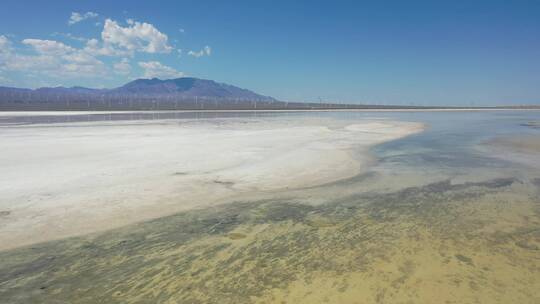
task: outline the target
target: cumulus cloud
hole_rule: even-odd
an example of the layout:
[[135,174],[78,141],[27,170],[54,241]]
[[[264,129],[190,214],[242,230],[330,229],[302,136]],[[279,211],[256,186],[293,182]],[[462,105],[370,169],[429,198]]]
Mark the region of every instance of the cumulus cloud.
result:
[[184,73],[180,72],[173,68],[162,64],[156,61],[150,61],[146,62],[139,62],[138,65],[144,69],[144,78],[157,78],[166,79],[183,77]]
[[10,40],[5,36],[4,35],[0,35],[0,68],[5,65],[5,62],[7,58],[11,53],[12,49],[12,45]]
[[[93,56],[79,49],[76,49],[61,42],[52,40],[32,39],[23,39],[22,43],[32,48],[36,53],[32,55],[22,55],[11,51],[7,51],[1,54],[2,58],[2,66],[3,70],[24,72],[30,74],[44,74],[48,76],[61,77],[93,77],[106,74],[106,67],[104,63]],[[11,43],[3,38],[0,38],[0,44]]]
[[50,71],[54,69],[59,66],[59,60],[51,56],[31,56],[25,55],[13,54],[7,58],[7,59],[4,63],[5,69],[9,71],[20,71],[32,73],[36,73]]
[[[184,77],[183,73],[170,66],[165,65],[158,61],[141,61],[134,59],[139,53],[157,54],[174,52],[176,56],[182,56],[182,50],[169,45],[168,36],[160,31],[153,24],[127,19],[124,25],[111,19],[106,19],[102,25],[101,38],[91,39],[75,36],[69,33],[58,32],[52,33],[50,39],[27,38],[16,42],[10,39],[8,35],[0,35],[0,71],[4,78],[12,72],[22,73],[26,76],[42,80],[57,82],[67,79],[106,77],[111,77],[115,75],[133,75],[133,67],[141,67],[144,78],[171,78]],[[90,18],[97,18],[97,14],[92,12],[82,13],[73,12],[69,23],[74,24]],[[185,53],[195,57],[210,56],[212,49],[207,46],[199,51],[190,51]],[[116,57],[116,59],[101,61],[105,57]]]
[[107,43],[103,43],[96,39],[89,39],[86,43],[85,48],[84,46],[84,51],[95,56],[124,56],[133,55],[133,52],[126,50],[116,48],[112,45]]
[[94,18],[98,17],[98,14],[93,12],[80,13],[78,12],[72,12],[68,22],[69,25],[72,25],[85,20],[87,19]]
[[130,74],[131,70],[131,66],[128,58],[122,58],[121,61],[118,62],[113,64],[114,72],[117,74],[123,75],[127,75]]
[[132,52],[137,51],[149,53],[169,53],[173,48],[168,43],[168,36],[157,29],[151,24],[147,23],[142,23],[131,20],[126,28],[116,22],[108,18],[105,22],[101,36],[104,44],[115,46],[125,49]]
[[212,51],[210,47],[209,46],[205,46],[204,48],[197,52],[192,50],[188,52],[188,55],[198,58],[204,56],[210,56]]
[[101,64],[101,61],[89,54],[79,50],[77,51],[71,52],[62,56],[63,59],[69,62],[82,65],[97,65]]
[[32,46],[38,53],[45,55],[62,55],[74,51],[74,48],[68,46],[63,43],[56,41],[52,40],[32,39],[24,39],[21,43]]
[[0,35],[0,71],[6,68],[7,62],[7,61],[11,55],[12,49],[11,42],[6,36],[2,35]]

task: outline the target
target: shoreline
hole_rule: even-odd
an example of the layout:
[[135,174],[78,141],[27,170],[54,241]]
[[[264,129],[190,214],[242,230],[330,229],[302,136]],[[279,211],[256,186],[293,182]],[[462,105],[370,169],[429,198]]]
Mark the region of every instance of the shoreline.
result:
[[0,161],[4,171],[0,179],[0,213],[0,251],[46,241],[107,230],[192,209],[209,207],[258,195],[269,195],[334,182],[357,175],[369,165],[369,149],[377,144],[407,136],[422,131],[424,126],[419,123],[388,121],[374,121],[346,122],[330,119],[255,119],[177,123],[150,122],[137,125],[112,125],[106,128],[93,126],[92,123],[66,125],[62,128],[54,128],[52,124],[33,128],[4,128]]
[[50,111],[46,110],[42,111],[0,111],[0,117],[29,116],[45,116],[82,115],[111,114],[130,114],[159,113],[226,113],[243,112],[247,113],[254,112],[260,113],[271,112],[461,112],[494,111],[540,111],[540,108],[429,108],[409,109],[405,108],[401,109],[386,109],[382,108],[366,109],[354,109],[277,109],[259,110],[255,109],[233,110],[162,110],[118,111],[80,111],[60,110]]

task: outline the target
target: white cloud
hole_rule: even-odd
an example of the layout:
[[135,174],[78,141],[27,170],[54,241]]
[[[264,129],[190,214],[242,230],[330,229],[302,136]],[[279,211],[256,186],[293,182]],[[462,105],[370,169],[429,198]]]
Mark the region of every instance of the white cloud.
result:
[[123,75],[127,75],[130,74],[131,70],[131,66],[129,63],[129,59],[127,58],[122,58],[121,61],[118,62],[113,65],[114,71],[117,74]]
[[95,62],[78,62],[74,61],[70,62],[66,62],[61,65],[59,70],[57,72],[58,77],[93,77],[102,76],[106,75],[106,67],[103,62],[96,59]]
[[179,30],[180,33],[185,33],[185,29],[181,28]]
[[[38,74],[56,77],[92,77],[105,75],[107,68],[103,62],[83,50],[77,49],[54,40],[28,39],[24,39],[22,43],[33,48],[35,55],[25,55],[17,54],[11,51],[2,54],[3,63],[2,68],[9,71],[17,71],[26,73],[28,75],[33,75]],[[3,37],[0,41],[4,41]]]
[[6,62],[12,51],[12,46],[11,42],[6,36],[2,35],[0,35],[0,69],[6,65]]
[[89,39],[84,47],[84,51],[95,56],[124,56],[133,55],[133,52],[116,48],[114,46],[107,43],[102,43],[96,39]]
[[21,43],[32,46],[38,53],[45,55],[62,55],[74,51],[75,49],[60,42],[52,40],[30,39],[24,39]]
[[144,69],[144,78],[157,78],[166,79],[183,77],[184,73],[178,71],[171,67],[164,65],[159,62],[155,61],[151,61],[147,62],[139,62],[138,65]]
[[169,53],[173,48],[168,43],[168,36],[155,28],[152,24],[146,23],[142,23],[131,20],[129,26],[125,27],[120,26],[117,22],[110,19],[106,19],[101,36],[104,44],[106,44],[120,47],[132,52],[137,51],[149,53]]
[[98,14],[93,12],[80,13],[76,12],[72,12],[68,22],[69,25],[72,25],[87,19],[94,18],[98,17]]
[[24,72],[30,74],[42,73],[46,73],[50,71],[53,71],[60,66],[59,60],[53,57],[49,56],[31,56],[14,54],[5,62],[6,70],[11,71],[15,71]]
[[102,62],[97,59],[91,55],[82,51],[78,51],[72,52],[61,57],[65,60],[69,62],[78,64],[83,65],[98,65]]
[[204,56],[210,56],[212,51],[210,47],[209,46],[205,46],[204,48],[197,52],[193,51],[192,50],[188,52],[188,55],[198,58]]
[[[56,82],[61,82],[67,79],[89,78],[104,79],[108,77],[133,75],[135,66],[141,67],[144,78],[174,78],[183,77],[184,73],[155,60],[142,61],[134,59],[139,53],[170,53],[174,51],[175,57],[184,54],[188,54],[195,57],[210,56],[212,51],[208,45],[199,51],[189,51],[174,47],[169,44],[168,36],[159,31],[153,24],[127,19],[125,24],[120,24],[116,21],[106,18],[101,33],[101,38],[91,39],[76,36],[70,33],[56,32],[51,34],[51,39],[41,39],[29,38],[21,40],[19,45],[11,42],[8,35],[0,35],[0,74],[5,78],[13,73],[18,73],[36,81],[41,80]],[[97,14],[91,12],[83,13],[73,12],[70,21],[70,25],[91,18],[96,18]],[[111,61],[101,61],[105,57],[118,57]],[[84,46],[79,46],[81,41]]]

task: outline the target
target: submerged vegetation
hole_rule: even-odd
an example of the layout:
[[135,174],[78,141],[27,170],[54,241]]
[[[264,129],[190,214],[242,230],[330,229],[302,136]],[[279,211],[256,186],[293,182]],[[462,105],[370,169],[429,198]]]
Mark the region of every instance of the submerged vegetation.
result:
[[363,193],[316,205],[306,205],[293,200],[268,200],[253,202],[240,202],[207,209],[190,211],[103,233],[51,242],[0,253],[0,297],[3,303],[196,303],[484,303],[538,303],[540,286],[540,188],[537,180],[523,180],[504,178],[482,182],[454,184],[449,181],[408,188],[389,193]]

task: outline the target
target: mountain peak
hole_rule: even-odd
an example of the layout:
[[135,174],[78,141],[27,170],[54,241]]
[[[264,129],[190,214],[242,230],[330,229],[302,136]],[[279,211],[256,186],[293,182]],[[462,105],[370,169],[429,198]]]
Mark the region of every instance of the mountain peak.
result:
[[257,94],[251,91],[234,86],[205,79],[190,77],[182,77],[173,79],[160,79],[156,78],[146,79],[137,79],[130,82],[121,87],[111,90],[112,93],[135,94],[173,94],[188,97],[202,96],[207,97],[230,98],[258,99],[273,100],[273,98]]
[[255,108],[257,103],[277,105],[277,100],[271,97],[260,95],[249,90],[211,80],[187,77],[172,79],[136,79],[120,87],[112,89],[94,89],[77,86],[69,87],[46,87],[33,90],[16,88],[0,87],[0,107],[12,109],[27,108],[51,109],[55,107],[64,109],[73,108],[75,104],[85,109],[94,108],[133,108],[136,100],[136,106],[141,109],[155,109],[156,102],[169,108],[176,109],[184,107],[198,109],[211,106],[215,108],[223,107],[227,104],[237,107],[251,107]]

